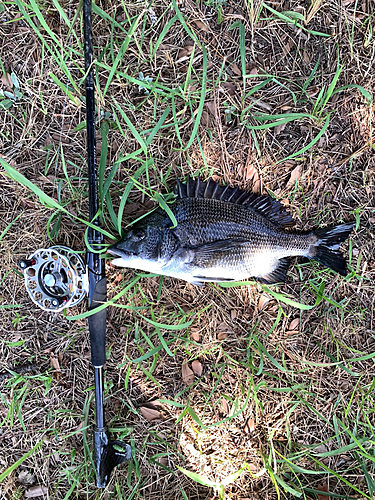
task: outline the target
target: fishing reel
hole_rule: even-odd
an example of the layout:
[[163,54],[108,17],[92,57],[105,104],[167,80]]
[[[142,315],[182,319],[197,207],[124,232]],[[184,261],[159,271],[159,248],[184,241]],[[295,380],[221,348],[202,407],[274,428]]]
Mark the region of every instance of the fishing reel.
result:
[[19,261],[19,266],[24,275],[26,288],[33,302],[43,310],[51,312],[59,312],[66,308],[78,305],[85,297],[88,291],[88,276],[84,262],[81,257],[70,249],[64,246],[54,246],[47,249],[40,249],[35,252],[27,259]]

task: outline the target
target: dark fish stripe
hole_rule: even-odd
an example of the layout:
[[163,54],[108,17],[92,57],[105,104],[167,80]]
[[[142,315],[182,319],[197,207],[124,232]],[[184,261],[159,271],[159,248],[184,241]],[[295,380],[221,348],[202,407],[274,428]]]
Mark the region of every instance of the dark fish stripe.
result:
[[203,196],[205,198],[213,198],[213,194],[215,187],[216,189],[217,184],[211,177],[208,182],[206,184],[205,190]]
[[180,199],[187,197],[186,184],[183,184],[177,177],[177,184],[175,192]]
[[196,183],[195,196],[197,198],[204,198],[204,194],[206,187],[206,185],[207,183],[201,181],[200,177],[199,175]]
[[228,202],[229,200],[230,195],[232,192],[232,188],[228,186],[226,186],[223,191],[221,195],[220,200],[223,201]]
[[238,195],[243,193],[244,192],[237,187],[232,191],[232,192],[228,198],[227,201],[229,202],[236,203],[236,201],[238,198],[240,196]]
[[190,197],[195,197],[195,183],[194,179],[189,176],[188,175],[187,182],[187,196]]
[[212,195],[212,199],[218,199],[217,197],[217,193],[219,189],[219,185],[218,183],[214,183],[216,184],[213,190]]
[[238,196],[237,196],[235,200],[233,200],[231,201],[237,204],[244,204],[246,200],[250,198],[250,194],[245,191],[239,190],[240,191]]

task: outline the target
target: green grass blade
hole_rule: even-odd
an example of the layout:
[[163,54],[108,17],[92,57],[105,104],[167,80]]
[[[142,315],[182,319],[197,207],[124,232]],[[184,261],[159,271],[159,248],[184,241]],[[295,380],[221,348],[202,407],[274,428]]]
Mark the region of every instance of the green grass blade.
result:
[[207,487],[210,487],[214,488],[218,487],[218,483],[214,482],[210,480],[206,477],[193,472],[187,470],[179,466],[176,467],[184,474],[191,479],[197,483]]
[[[322,492],[323,491],[312,488],[307,487],[303,487],[303,491],[309,493],[314,494],[318,499],[318,495],[320,495],[322,499],[323,500],[329,500],[332,498],[336,499],[351,500],[358,500],[358,496],[354,497],[346,495],[343,495],[331,492],[324,496],[323,497]],[[319,474],[321,474],[321,471],[319,471]]]
[[160,117],[158,121],[151,131],[147,136],[146,141],[145,141],[147,146],[149,146],[152,142],[154,138],[161,128],[168,115],[170,112],[170,107],[168,106]]
[[69,28],[71,27],[71,24],[64,10],[59,3],[58,0],[52,0],[60,16]]
[[147,146],[145,142],[133,124],[119,104],[115,101],[115,105],[119,111],[121,115],[121,116],[130,130],[134,137],[140,145],[142,150],[146,156],[147,158]]
[[109,125],[107,120],[103,120],[100,126],[100,128],[102,143],[100,155],[100,159],[98,169],[98,195],[102,205],[103,204],[104,196],[103,189],[104,191],[104,177],[106,168],[108,153],[108,141]]
[[[81,319],[86,318],[91,315],[102,310],[111,305],[113,306],[116,305],[116,301],[120,299],[124,295],[139,281],[140,277],[136,277],[130,281],[122,290],[111,299],[94,309],[88,310],[82,313],[75,315],[66,315],[66,320],[72,321]],[[131,309],[133,308],[127,306],[122,306]]]
[[[115,27],[119,29],[124,33],[126,33],[127,32],[123,25],[119,23],[113,18],[99,7],[93,1],[92,4],[92,10],[93,14],[97,15],[101,18],[108,21],[110,25]],[[127,24],[127,20],[123,22],[125,23],[126,22]]]
[[288,123],[297,120],[301,120],[307,118],[314,119],[313,115],[308,114],[304,113],[295,113],[297,114],[290,113],[292,114],[276,115],[253,115],[252,118],[257,121],[263,121],[274,120],[276,117],[276,121],[272,121],[271,123],[259,125],[251,125],[244,123],[245,126],[250,130],[264,130],[276,127],[285,123]]
[[159,193],[155,192],[154,195],[155,200],[156,200],[161,208],[166,212],[172,223],[171,229],[176,227],[177,225],[177,221],[175,216],[168,204],[165,200]]
[[317,61],[314,67],[309,76],[305,82],[302,89],[304,91],[306,91],[309,85],[314,78],[317,70],[319,66],[320,62],[320,57],[321,59],[320,53],[317,60]]
[[328,128],[330,121],[330,116],[327,116],[327,117],[322,128],[315,138],[307,145],[303,148],[283,159],[276,162],[276,164],[278,164],[290,159],[297,157],[301,155],[315,145],[324,134]]
[[[162,343],[158,346],[154,347],[154,348],[143,355],[135,359],[130,359],[128,360],[132,363],[139,363],[148,359],[156,354],[163,349],[165,349],[165,347]],[[171,339],[166,342],[167,346],[173,342],[175,341],[175,339]],[[120,365],[120,367],[122,366],[124,365]]]
[[351,88],[357,88],[361,93],[367,100],[370,105],[373,101],[373,94],[367,90],[363,87],[357,84],[350,84],[343,86],[335,90],[332,95],[336,94],[344,90]]
[[193,128],[190,139],[184,149],[186,150],[190,147],[193,142],[197,132],[200,122],[203,110],[206,93],[207,71],[207,53],[205,47],[202,47],[203,57],[203,70],[201,86],[201,91],[200,100]]
[[239,26],[239,32],[240,46],[241,68],[243,84],[243,89],[245,92],[246,79],[245,81],[246,67],[246,55],[245,34],[245,27],[240,21]]
[[9,223],[5,229],[4,229],[0,235],[0,243],[1,241],[13,225],[24,213],[25,212],[21,212],[14,220]]
[[64,151],[62,146],[61,144],[60,150],[60,154],[61,162],[63,170],[70,192],[73,192],[73,188],[71,183],[70,180],[66,165]]
[[43,444],[44,440],[41,440],[31,449],[26,453],[12,465],[1,474],[0,475],[0,483],[6,478],[16,469],[26,460]]
[[59,41],[54,34],[45,20],[45,18],[41,12],[37,3],[35,0],[29,0],[30,5],[37,18],[41,25],[49,36],[50,36],[52,40],[56,45],[56,46],[61,47],[61,45]]
[[16,3],[22,14],[40,39],[45,47],[59,63],[58,64],[61,68],[75,90],[80,95],[80,91],[67,66],[65,60],[59,52],[59,48],[64,54],[66,51],[49,27],[35,0],[29,0],[30,6],[35,14],[39,22],[53,41],[54,43],[51,44],[46,42],[39,29],[32,20],[20,0],[15,0]]
[[35,185],[4,160],[0,156],[0,163],[6,171],[11,178],[20,184],[29,189],[37,196],[42,204],[47,207],[56,209],[65,213],[76,220],[84,224],[88,227],[91,227],[99,231],[104,235],[112,239],[114,239],[112,235],[106,231],[89,222],[84,220],[77,216],[72,214],[60,204],[53,199],[45,193],[37,186]]
[[195,41],[201,48],[202,46],[199,40],[195,34],[188,26],[182,14],[177,5],[176,0],[172,0],[172,4],[175,11],[178,19],[187,33],[193,41]]
[[194,58],[196,47],[196,45],[193,45],[192,52],[189,59],[189,63],[186,74],[184,86],[183,87],[183,91],[184,95],[186,94],[190,80],[190,76],[192,71]]
[[299,28],[304,31],[313,35],[329,38],[331,35],[326,33],[318,32],[306,29],[306,27],[301,24],[297,22],[291,17],[277,11],[268,5],[264,2],[263,1],[263,6],[277,17],[282,20],[288,23],[294,24]]
[[224,486],[231,484],[237,480],[246,469],[246,465],[235,472],[229,475],[222,480],[221,483]]
[[187,322],[178,324],[177,325],[161,323],[154,321],[149,318],[146,317],[139,313],[138,313],[140,317],[141,317],[147,322],[154,326],[154,327],[161,328],[166,330],[170,330],[174,331],[181,330],[188,328],[192,324],[194,320],[191,320]]
[[258,121],[281,120],[286,119],[289,121],[297,120],[301,120],[305,118],[312,118],[312,115],[307,113],[287,113],[283,114],[271,114],[267,115],[265,114],[252,116],[253,119]]
[[155,43],[155,44],[152,51],[151,50],[150,58],[152,58],[155,56],[156,52],[158,49],[164,38],[169,31],[173,24],[177,21],[178,17],[176,14],[174,17],[167,22],[159,36]]
[[275,478],[275,479],[284,489],[286,491],[295,497],[300,498],[301,498],[302,494],[302,492],[297,490],[293,488],[280,477],[280,475],[276,474],[275,473],[273,477]]
[[329,100],[332,96],[338,80],[344,66],[338,66],[337,70],[332,81],[329,86],[326,94],[323,101],[321,113],[323,111]]
[[173,119],[173,123],[174,125],[177,138],[181,147],[182,149],[183,147],[183,142],[180,134],[179,127],[178,119],[176,111],[175,98],[175,96],[173,92],[171,98],[171,103]]
[[[142,81],[129,75],[126,73],[121,71],[117,71],[117,76],[126,80],[136,86],[142,85],[146,90],[153,91],[163,97],[170,98],[170,94],[174,91],[169,88],[160,84],[156,85],[153,85],[144,80]],[[97,61],[96,65],[100,68],[110,72],[113,67],[98,61]]]
[[103,98],[106,94],[114,76],[121,61],[129,45],[131,39],[138,25],[138,23],[143,13],[139,16],[137,16],[130,28],[126,36],[126,38],[122,44],[110,71],[105,87],[103,91]]
[[324,464],[323,462],[316,459],[312,456],[308,455],[317,465],[317,466],[321,468],[331,475],[333,475],[338,481],[342,481],[342,482],[362,496],[362,497],[359,498],[365,498],[369,500],[374,500],[364,492],[358,488],[349,481],[344,477]]
[[267,350],[258,340],[256,337],[254,340],[260,352],[262,352],[276,368],[282,372],[290,372],[290,370],[288,370],[281,365]]
[[67,213],[69,213],[66,209],[57,202],[42,191],[39,187],[35,185],[13,167],[0,157],[0,163],[12,179],[27,188],[35,194],[43,205],[48,207],[57,209]]
[[142,164],[131,178],[128,183],[122,195],[117,217],[118,223],[117,230],[120,235],[122,235],[122,219],[124,208],[130,192],[134,185],[136,180],[140,177],[151,164],[153,164],[153,160],[147,160]]
[[157,333],[161,344],[164,348],[165,351],[168,355],[169,356],[173,357],[173,353],[169,348],[167,342],[166,342],[163,334],[161,333],[160,328],[155,328],[156,332]]
[[295,301],[289,298],[282,294],[276,292],[264,285],[262,285],[263,290],[265,291],[279,301],[296,308],[298,309],[305,310],[310,310],[315,307],[315,306],[303,304]]
[[[316,456],[323,458],[335,456],[342,454],[343,454],[354,449],[358,447],[357,442],[353,442],[349,444],[340,448],[325,452],[319,453],[316,454]],[[361,444],[368,441],[367,437],[357,441]]]
[[70,100],[75,106],[80,107],[82,103],[80,99],[72,94],[67,85],[63,83],[51,72],[49,75],[54,82],[54,83],[58,85],[63,92],[67,95]]

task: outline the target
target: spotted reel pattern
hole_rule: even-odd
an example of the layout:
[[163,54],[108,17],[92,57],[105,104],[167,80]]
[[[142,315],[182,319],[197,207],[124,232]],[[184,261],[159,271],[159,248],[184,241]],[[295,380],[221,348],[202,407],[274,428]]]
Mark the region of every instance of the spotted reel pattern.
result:
[[61,246],[54,246],[47,249],[39,249],[26,260],[20,260],[19,265],[24,274],[26,288],[33,302],[45,311],[59,312],[66,308],[78,305],[84,298],[88,290],[88,279],[84,262],[80,256],[67,247]]

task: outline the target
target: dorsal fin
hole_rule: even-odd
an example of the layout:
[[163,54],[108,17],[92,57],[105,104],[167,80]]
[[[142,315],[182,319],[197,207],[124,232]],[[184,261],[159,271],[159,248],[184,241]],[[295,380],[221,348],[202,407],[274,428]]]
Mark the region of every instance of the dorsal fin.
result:
[[198,198],[214,199],[226,202],[243,205],[251,208],[260,214],[266,217],[272,222],[277,225],[283,227],[293,226],[295,222],[292,217],[281,203],[267,195],[260,195],[242,190],[238,187],[234,188],[229,186],[224,186],[219,184],[211,178],[207,181],[202,181],[199,176],[195,179],[189,176],[185,184],[177,179],[176,194],[179,198],[193,197]]

